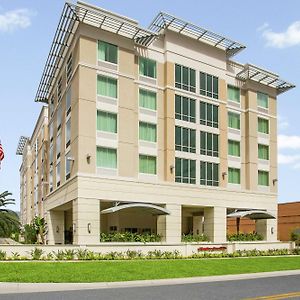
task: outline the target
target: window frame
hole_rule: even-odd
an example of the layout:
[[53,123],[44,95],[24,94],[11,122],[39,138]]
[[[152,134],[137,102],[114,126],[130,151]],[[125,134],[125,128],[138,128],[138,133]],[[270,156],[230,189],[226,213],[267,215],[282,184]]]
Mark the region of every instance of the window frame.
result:
[[[174,68],[174,79],[175,87],[180,89],[194,93],[196,93],[196,70],[192,68],[184,66],[179,64],[175,64]],[[180,80],[176,80],[178,79],[177,72],[180,68],[179,75],[180,73]],[[187,74],[186,83],[185,80],[184,75],[185,71]],[[194,86],[193,84],[194,82]]]
[[[152,155],[140,154],[139,155],[139,174],[153,175],[157,175],[157,157]],[[154,159],[155,161],[155,171],[154,173],[148,172],[142,172],[141,167],[141,160],[142,158],[146,158],[148,164],[149,164],[149,159]],[[146,166],[148,167],[150,166]]]
[[[192,128],[175,125],[175,151],[179,151],[191,153],[196,153],[196,139],[197,141],[196,134],[196,130]],[[180,130],[180,141],[178,141],[177,134]],[[186,137],[186,144],[184,143],[185,139]],[[191,142],[193,142],[192,140],[194,137],[194,143]]]
[[[103,61],[114,65],[118,65],[119,63],[119,47],[116,45],[102,40],[98,40],[97,47],[97,60],[99,61]],[[111,46],[115,48],[116,52],[115,54],[116,56],[116,61],[112,61],[108,59],[106,59],[106,50],[105,53],[105,58],[103,59],[101,59],[99,54],[100,48],[100,44],[102,43],[106,46],[111,47]]]
[[[196,160],[183,158],[179,157],[175,157],[175,182],[180,183],[192,184],[196,184],[197,175],[196,174]],[[184,176],[185,170],[184,170],[187,166],[187,170],[188,176]],[[180,170],[178,172],[178,170],[180,166]],[[193,178],[192,174],[193,175],[195,176]],[[180,175],[177,174],[181,173],[180,174]],[[194,166],[191,165],[193,164]]]
[[[210,98],[218,100],[219,98],[219,78],[216,76],[200,71],[199,74],[199,93],[201,96],[205,96]],[[215,84],[217,87],[217,92],[215,89]],[[211,85],[211,87],[208,86]],[[204,83],[204,87],[203,85]]]
[[[139,61],[139,75],[150,78],[155,79],[157,79],[157,61],[156,61],[152,59],[141,56],[140,55],[138,59]],[[150,75],[151,73],[149,69],[150,68],[149,63],[154,63],[153,76]],[[144,67],[142,68],[141,66],[144,62]],[[143,71],[141,70],[144,69]],[[144,74],[143,72],[144,70]]]
[[[215,163],[201,160],[200,163],[200,185],[205,186],[209,186],[218,187],[220,183],[220,168],[219,163]],[[215,176],[217,172],[217,181],[215,177]],[[212,169],[210,170],[209,171],[209,166]]]

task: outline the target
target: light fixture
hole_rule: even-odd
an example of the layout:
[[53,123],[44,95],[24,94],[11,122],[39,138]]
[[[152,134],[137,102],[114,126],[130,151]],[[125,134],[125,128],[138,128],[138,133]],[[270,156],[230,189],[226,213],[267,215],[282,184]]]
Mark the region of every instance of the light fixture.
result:
[[174,165],[170,165],[170,171],[172,175],[174,168],[175,170],[175,166]]
[[91,159],[91,154],[87,153],[89,154],[86,154],[87,163],[89,164]]
[[227,177],[227,172],[222,172],[222,177],[224,181],[225,177],[226,175]]
[[271,227],[271,233],[273,236],[274,232],[274,227]]
[[278,181],[277,177],[276,179],[273,179],[273,186],[275,186],[275,185]]
[[88,233],[91,233],[91,223],[88,223],[87,226]]

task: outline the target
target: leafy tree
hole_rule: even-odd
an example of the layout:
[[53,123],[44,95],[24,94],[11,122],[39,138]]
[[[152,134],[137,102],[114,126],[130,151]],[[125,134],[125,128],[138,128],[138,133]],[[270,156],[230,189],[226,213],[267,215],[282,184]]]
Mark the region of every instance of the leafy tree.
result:
[[35,230],[36,234],[36,238],[41,244],[45,244],[45,236],[47,232],[47,225],[45,219],[37,216],[33,219],[32,223],[33,227]]
[[12,194],[7,191],[5,191],[0,194],[0,237],[10,237],[13,232],[15,232],[19,231],[20,224],[18,214],[11,210],[6,208],[7,205],[15,204],[15,199],[9,198]]

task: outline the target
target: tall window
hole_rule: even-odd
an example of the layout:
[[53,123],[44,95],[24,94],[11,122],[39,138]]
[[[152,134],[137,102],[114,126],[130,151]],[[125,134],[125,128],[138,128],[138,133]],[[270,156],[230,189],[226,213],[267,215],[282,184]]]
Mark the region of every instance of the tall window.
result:
[[227,96],[228,100],[235,102],[240,103],[240,89],[231,85],[228,85],[227,88]]
[[156,93],[151,91],[140,89],[139,90],[139,106],[145,108],[153,110],[156,110],[157,108],[157,106]]
[[261,159],[265,160],[269,160],[269,147],[268,145],[258,144],[258,158]]
[[53,116],[54,108],[54,95],[52,95],[50,99],[49,106],[49,112],[51,118]]
[[200,131],[200,154],[209,156],[218,157],[219,151],[219,146],[218,135],[207,132]]
[[60,77],[57,84],[57,92],[58,102],[60,101],[62,94],[62,77]]
[[111,97],[113,98],[117,98],[117,79],[112,78],[100,75],[98,75],[97,80],[97,94],[103,96]]
[[139,155],[139,173],[151,174],[155,175],[157,173],[156,166],[156,157],[152,156],[144,155]]
[[139,125],[139,139],[142,140],[152,142],[156,142],[157,140],[156,125],[154,124],[146,123],[144,122],[140,122]]
[[97,130],[102,131],[108,132],[117,133],[117,116],[116,114],[102,111],[97,111]]
[[68,152],[65,156],[65,173],[66,179],[67,181],[70,177],[71,171],[71,165],[72,161],[70,159],[70,152]]
[[62,109],[61,105],[60,105],[57,110],[57,131],[59,131],[61,127],[62,117]]
[[157,77],[156,65],[156,61],[147,58],[141,57],[139,57],[139,74],[145,76],[155,78]]
[[53,122],[51,122],[50,126],[49,124],[49,129],[50,143],[53,141]]
[[61,134],[58,134],[56,140],[56,152],[57,160],[60,156],[61,148]]
[[201,161],[200,164],[200,185],[214,186],[218,186],[219,184],[219,165],[215,163],[213,163]]
[[258,132],[266,134],[269,134],[269,121],[267,119],[259,118],[258,116]]
[[187,159],[179,158],[175,157],[175,180],[176,182],[194,184],[196,183],[196,161]]
[[49,153],[49,158],[50,166],[53,165],[53,144],[54,143],[50,144]]
[[240,184],[240,169],[234,168],[228,168],[228,183],[235,184]]
[[218,77],[202,72],[200,72],[200,94],[205,96],[213,98],[218,99]]
[[59,187],[61,182],[59,181],[61,180],[60,175],[60,162],[58,162],[56,166],[56,186]]
[[51,193],[53,190],[53,169],[51,169],[49,175],[49,189]]
[[115,149],[101,147],[97,147],[97,167],[105,168],[109,168],[116,169],[117,167],[117,150]]
[[195,123],[196,121],[196,100],[194,99],[189,98],[177,95],[175,95],[175,118],[181,120]]
[[176,64],[175,67],[175,87],[192,92],[196,93],[196,74],[194,69],[190,68],[180,65]]
[[218,106],[214,105],[201,101],[200,102],[200,124],[205,125],[211,127],[218,128]]
[[268,95],[264,93],[258,92],[257,93],[257,104],[259,107],[268,108],[269,104],[268,103]]
[[269,172],[265,171],[260,171],[259,169],[258,174],[258,185],[261,186],[269,186]]
[[176,126],[175,129],[175,150],[181,151],[188,152],[196,153],[196,130],[188,128]]
[[228,112],[228,127],[231,128],[240,130],[240,114],[235,113],[231,112]]
[[102,41],[98,41],[98,60],[100,60],[110,62],[116,64],[118,63],[118,47],[115,45]]
[[68,84],[70,80],[72,75],[72,53],[71,53],[68,58],[66,66],[66,80]]
[[70,145],[71,137],[71,119],[70,117],[66,123],[65,132],[65,142],[66,142],[65,146],[67,149]]
[[233,156],[241,157],[240,156],[240,143],[239,141],[229,140],[228,141],[228,155]]
[[66,94],[66,115],[68,116],[70,114],[71,110],[71,88],[69,88]]

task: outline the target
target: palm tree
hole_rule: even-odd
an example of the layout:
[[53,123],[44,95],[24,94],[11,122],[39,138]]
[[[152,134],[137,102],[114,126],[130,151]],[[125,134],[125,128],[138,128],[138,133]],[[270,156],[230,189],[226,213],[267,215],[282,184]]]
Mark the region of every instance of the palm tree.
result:
[[37,216],[33,219],[32,224],[36,232],[36,236],[37,240],[38,241],[42,244],[45,244],[45,236],[47,232],[47,225],[45,219]]
[[9,198],[12,194],[7,191],[4,191],[4,192],[0,194],[0,237],[10,237],[11,233],[18,230],[20,225],[18,216],[15,212],[11,210],[6,208],[7,205],[15,204],[15,199]]

